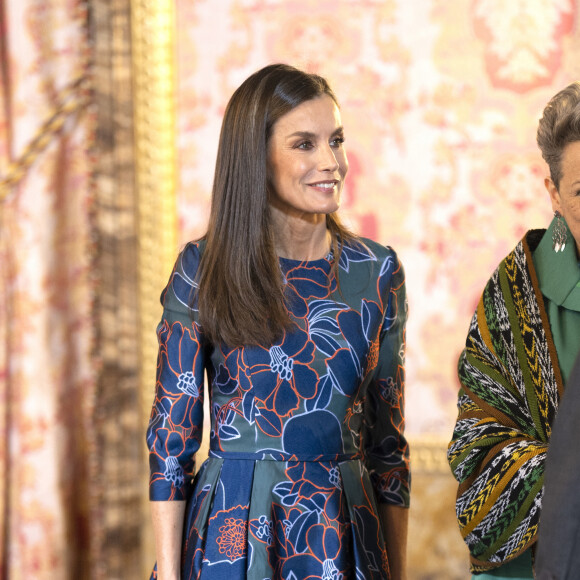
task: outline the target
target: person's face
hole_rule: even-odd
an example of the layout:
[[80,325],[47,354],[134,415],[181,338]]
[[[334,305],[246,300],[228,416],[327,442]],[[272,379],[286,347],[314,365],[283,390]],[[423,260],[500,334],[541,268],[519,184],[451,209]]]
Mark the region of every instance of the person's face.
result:
[[563,151],[561,162],[562,175],[558,191],[550,178],[545,178],[545,184],[550,196],[553,210],[561,213],[567,224],[573,236],[578,254],[580,257],[580,140],[566,145]]
[[271,193],[270,204],[279,211],[289,216],[295,216],[314,222],[316,217],[336,211],[339,207],[345,176],[348,170],[348,162],[343,142],[344,138],[339,109],[331,97],[324,95],[304,102],[284,115],[274,124],[269,143],[268,156],[268,176]]

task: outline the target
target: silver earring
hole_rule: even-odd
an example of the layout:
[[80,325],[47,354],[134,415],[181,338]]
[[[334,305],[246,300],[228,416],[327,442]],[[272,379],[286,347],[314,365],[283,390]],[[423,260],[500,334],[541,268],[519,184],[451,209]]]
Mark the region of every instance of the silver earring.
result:
[[556,219],[554,226],[552,235],[553,249],[556,253],[564,251],[566,245],[567,239],[567,230],[566,225],[562,216],[559,211],[555,211],[554,215]]

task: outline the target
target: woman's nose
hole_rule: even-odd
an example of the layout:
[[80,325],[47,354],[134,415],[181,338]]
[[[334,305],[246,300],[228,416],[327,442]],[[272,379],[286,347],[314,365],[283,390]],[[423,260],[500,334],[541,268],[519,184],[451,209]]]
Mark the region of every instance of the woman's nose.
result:
[[324,171],[334,171],[338,169],[339,165],[334,149],[329,145],[321,147],[319,163],[319,170]]

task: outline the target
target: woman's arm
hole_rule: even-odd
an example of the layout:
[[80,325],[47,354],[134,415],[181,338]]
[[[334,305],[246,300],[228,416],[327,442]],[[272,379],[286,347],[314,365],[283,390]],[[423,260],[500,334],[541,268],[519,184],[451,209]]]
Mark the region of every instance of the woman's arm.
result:
[[407,559],[406,555],[407,547],[408,515],[408,508],[389,504],[380,504],[379,508],[381,525],[385,539],[391,576],[392,580],[407,580]]
[[181,580],[181,554],[185,501],[150,501],[157,557],[157,580]]
[[407,317],[407,307],[404,270],[396,255],[392,254],[381,270],[383,280],[379,278],[379,285],[382,289],[382,301],[385,306],[384,320],[380,335],[378,363],[365,401],[365,422],[363,428],[363,438],[365,449],[365,463],[370,474],[378,502],[378,515],[385,543],[392,580],[406,580],[406,553],[410,483],[408,445],[404,436],[404,391],[405,373],[404,369],[405,329]]
[[150,497],[157,555],[157,579],[162,580],[179,580],[183,545],[183,529],[186,500],[192,488],[195,471],[195,455],[200,446],[203,424],[203,397],[205,358],[200,329],[196,321],[197,311],[189,308],[188,303],[199,260],[199,251],[197,245],[189,244],[178,258],[168,284],[162,294],[163,316],[157,330],[159,345],[154,401],[147,433],[147,444],[149,448],[150,482]]

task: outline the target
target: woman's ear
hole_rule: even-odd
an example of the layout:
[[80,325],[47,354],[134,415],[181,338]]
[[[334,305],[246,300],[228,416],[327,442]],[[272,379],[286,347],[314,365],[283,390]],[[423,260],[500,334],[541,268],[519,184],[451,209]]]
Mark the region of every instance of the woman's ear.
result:
[[561,211],[560,200],[560,195],[558,190],[554,183],[550,177],[545,177],[544,184],[549,194],[552,206],[553,211]]

